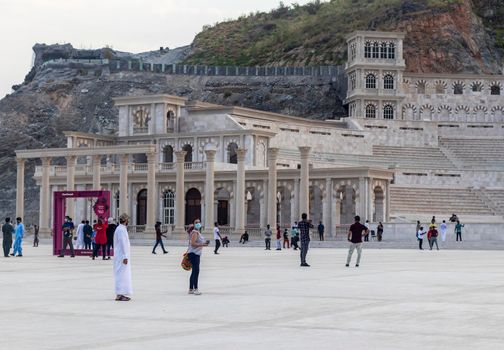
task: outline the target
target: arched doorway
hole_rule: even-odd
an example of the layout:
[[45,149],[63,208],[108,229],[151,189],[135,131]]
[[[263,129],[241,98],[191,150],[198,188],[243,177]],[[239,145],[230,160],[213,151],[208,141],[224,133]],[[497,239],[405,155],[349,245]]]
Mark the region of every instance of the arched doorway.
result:
[[229,207],[230,193],[225,188],[222,188],[218,189],[216,194],[217,206],[217,221],[219,225],[229,225]]
[[147,189],[143,189],[138,193],[137,198],[137,209],[136,224],[139,225],[144,225],[146,224],[147,204]]
[[354,217],[356,214],[356,193],[352,186],[345,185],[338,189],[337,194],[339,201],[339,206],[340,224],[350,224],[354,222]]
[[376,222],[382,222],[384,219],[384,192],[382,188],[377,186],[374,190],[374,210],[373,221]]
[[246,220],[247,226],[252,227],[260,227],[260,194],[258,190],[254,187],[247,187],[247,216]]
[[188,144],[187,144],[183,146],[183,151],[185,151],[187,152],[185,156],[185,162],[189,162],[189,163],[193,161],[192,152],[192,146]]
[[163,152],[163,159],[164,163],[173,163],[173,147],[170,145],[168,145],[164,147]]
[[309,213],[309,217],[312,221],[312,224],[316,226],[322,219],[322,214],[323,210],[322,205],[322,193],[321,189],[317,186],[310,186],[310,190]]
[[188,225],[194,222],[195,219],[201,219],[201,193],[195,188],[190,188],[186,194],[185,220],[185,224]]

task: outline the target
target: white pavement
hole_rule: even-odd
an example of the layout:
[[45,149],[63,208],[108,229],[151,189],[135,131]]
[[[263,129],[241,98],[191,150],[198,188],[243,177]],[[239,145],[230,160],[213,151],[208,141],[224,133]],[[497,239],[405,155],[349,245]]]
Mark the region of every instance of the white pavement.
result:
[[0,349],[74,350],[115,349],[332,349],[501,349],[504,343],[504,273],[502,251],[461,251],[449,250],[433,251],[373,249],[364,251],[360,268],[344,268],[344,262],[347,251],[343,249],[311,249],[308,258],[311,268],[300,268],[297,251],[265,251],[259,248],[223,248],[221,255],[214,255],[209,248],[202,258],[200,289],[204,294],[200,296],[187,295],[189,273],[179,268],[183,247],[168,247],[170,254],[151,255],[149,247],[133,247],[132,269],[135,295],[131,302],[114,302],[112,262],[83,257],[58,259],[50,255],[50,245],[44,245],[37,248],[26,247],[23,258],[0,258]]

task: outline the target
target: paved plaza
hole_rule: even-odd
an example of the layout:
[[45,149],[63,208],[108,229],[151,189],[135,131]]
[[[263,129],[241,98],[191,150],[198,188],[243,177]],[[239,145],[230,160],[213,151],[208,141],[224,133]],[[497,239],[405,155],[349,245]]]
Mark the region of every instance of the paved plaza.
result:
[[310,250],[308,261],[313,267],[301,269],[297,252],[291,250],[269,251],[254,247],[224,248],[220,255],[214,255],[209,248],[203,255],[200,283],[201,296],[186,295],[189,274],[179,267],[184,247],[169,247],[170,254],[151,255],[149,247],[135,246],[132,251],[134,298],[131,302],[114,302],[112,262],[80,257],[59,259],[50,255],[51,247],[46,243],[38,248],[25,247],[24,258],[0,259],[0,323],[1,349],[73,350],[87,349],[360,349],[500,349],[504,341],[504,271],[501,251],[451,250],[432,251],[375,249],[364,250],[361,268],[344,268],[347,250],[339,248]]

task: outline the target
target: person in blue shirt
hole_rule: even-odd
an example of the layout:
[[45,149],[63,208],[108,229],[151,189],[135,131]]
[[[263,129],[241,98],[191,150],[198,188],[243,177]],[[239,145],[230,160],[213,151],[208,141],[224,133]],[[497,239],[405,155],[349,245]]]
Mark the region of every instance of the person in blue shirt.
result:
[[21,217],[17,217],[16,220],[17,224],[15,230],[15,242],[13,248],[13,254],[11,255],[15,256],[22,257],[22,242],[24,235],[25,230],[22,221]]

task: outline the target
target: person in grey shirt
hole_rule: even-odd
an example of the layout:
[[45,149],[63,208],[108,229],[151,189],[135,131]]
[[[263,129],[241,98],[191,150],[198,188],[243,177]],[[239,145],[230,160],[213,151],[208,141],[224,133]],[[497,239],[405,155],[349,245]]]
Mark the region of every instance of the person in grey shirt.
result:
[[9,253],[12,246],[12,235],[14,231],[14,229],[10,222],[10,219],[11,218],[7,217],[3,226],[2,225],[3,241],[3,247],[4,257],[9,257]]
[[267,228],[264,233],[265,237],[265,243],[266,247],[265,250],[271,250],[271,242],[272,232],[270,228],[270,226],[268,223]]

